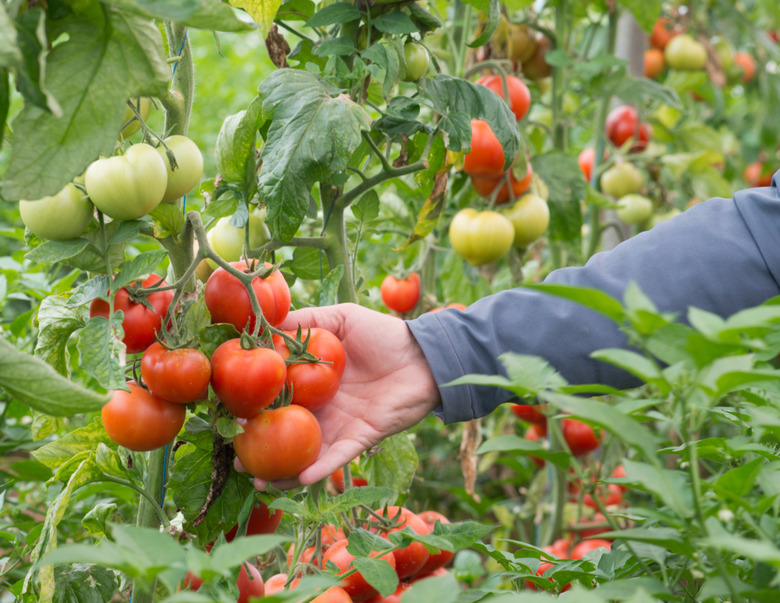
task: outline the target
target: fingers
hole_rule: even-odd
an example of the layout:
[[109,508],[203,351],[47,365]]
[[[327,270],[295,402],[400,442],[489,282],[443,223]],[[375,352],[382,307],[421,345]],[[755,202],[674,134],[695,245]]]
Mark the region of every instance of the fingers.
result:
[[286,318],[279,327],[285,330],[296,330],[299,324],[304,328],[308,326],[322,328],[338,335],[342,331],[343,324],[349,305],[343,304],[344,305],[327,306],[312,308],[306,308],[290,312]]

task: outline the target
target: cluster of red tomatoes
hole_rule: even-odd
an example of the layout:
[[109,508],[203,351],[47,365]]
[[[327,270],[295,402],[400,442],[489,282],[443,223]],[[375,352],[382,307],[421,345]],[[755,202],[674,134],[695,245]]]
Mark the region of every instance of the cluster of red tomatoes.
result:
[[[291,301],[289,287],[279,271],[265,263],[265,270],[251,277],[251,285],[262,313],[263,324],[275,329],[272,336],[251,337],[247,334],[222,342],[209,358],[200,350],[190,347],[168,347],[157,339],[173,297],[165,282],[155,275],[143,281],[141,286],[153,289],[146,297],[146,304],[134,299],[126,288],[119,290],[114,298],[114,309],[123,311],[124,342],[129,353],[141,353],[141,375],[146,388],[132,382],[128,383],[129,391],[116,390],[102,411],[104,427],[114,441],[134,451],[152,450],[170,442],[182,428],[187,404],[207,399],[210,385],[221,404],[242,424],[243,432],[234,437],[233,443],[237,456],[252,475],[267,480],[295,477],[319,455],[322,436],[319,424],[313,414],[336,396],[346,362],[344,348],[336,336],[325,330],[314,328],[300,333],[275,330],[287,316]],[[230,323],[239,331],[255,329],[256,319],[248,290],[238,277],[223,268],[218,268],[206,283],[204,297],[213,323]],[[90,315],[109,317],[109,304],[102,298],[91,303]],[[241,273],[256,274],[243,262],[233,262],[231,266]],[[272,407],[282,394],[285,403]]]
[[[347,549],[349,543],[342,528],[326,525],[321,530],[320,547],[310,546],[298,552],[293,544],[289,549],[287,556],[288,572],[273,575],[265,582],[265,595],[281,592],[285,587],[295,590],[304,567],[323,568],[335,566],[341,579],[335,588],[347,595],[332,599],[333,602],[344,602],[399,603],[403,593],[414,582],[420,579],[445,572],[444,567],[452,560],[454,553],[444,550],[431,554],[421,542],[414,542],[387,552],[373,551],[370,556],[386,561],[395,571],[399,580],[399,585],[394,593],[383,597],[353,566],[354,557]],[[420,535],[431,534],[437,521],[443,524],[450,523],[446,517],[435,511],[427,511],[417,514],[399,505],[375,510],[360,527],[375,533],[386,539],[389,533],[407,528]]]

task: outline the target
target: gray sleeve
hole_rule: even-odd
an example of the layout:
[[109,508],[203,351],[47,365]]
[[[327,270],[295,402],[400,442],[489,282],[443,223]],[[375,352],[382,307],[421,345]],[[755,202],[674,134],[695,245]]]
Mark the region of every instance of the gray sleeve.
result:
[[[733,199],[712,199],[696,205],[671,220],[627,240],[610,251],[596,254],[583,267],[558,269],[544,281],[599,289],[622,301],[625,287],[633,280],[662,312],[673,312],[683,321],[691,305],[726,317],[742,309],[755,306],[780,293],[780,199],[778,195],[778,171],[771,187],[749,189],[736,193]],[[503,374],[498,357],[507,351],[544,357],[572,384],[601,383],[624,389],[638,384],[629,373],[589,357],[593,351],[610,347],[626,347],[626,340],[615,324],[604,316],[572,302],[527,289],[517,288],[488,296],[471,305],[466,311],[450,310],[426,314],[407,322],[431,366],[443,400],[436,413],[447,423],[468,420],[489,414],[499,405],[512,399],[509,391],[482,386],[442,387],[447,383],[466,374]]]

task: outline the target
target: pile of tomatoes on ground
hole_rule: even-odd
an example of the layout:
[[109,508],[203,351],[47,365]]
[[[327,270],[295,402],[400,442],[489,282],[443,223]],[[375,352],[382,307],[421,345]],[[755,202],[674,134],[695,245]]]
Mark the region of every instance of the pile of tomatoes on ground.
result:
[[[207,400],[210,386],[222,407],[238,420],[244,431],[232,439],[237,456],[251,475],[268,481],[295,477],[318,457],[322,436],[321,429],[313,413],[328,403],[337,393],[346,362],[344,349],[338,338],[330,332],[317,328],[288,332],[277,329],[289,312],[291,300],[289,287],[279,271],[269,264],[250,266],[242,261],[229,264],[235,271],[249,278],[261,312],[262,327],[258,326],[248,290],[237,276],[220,266],[206,282],[204,297],[212,322],[233,325],[241,335],[222,342],[209,358],[197,348],[188,346],[177,347],[157,337],[164,332],[173,338],[174,333],[162,327],[174,295],[163,279],[152,275],[141,283],[146,303],[134,298],[127,287],[117,291],[113,310],[123,310],[124,342],[129,353],[142,353],[140,371],[145,388],[131,380],[127,390],[113,390],[111,399],[102,409],[103,424],[110,437],[117,443],[132,450],[147,451],[166,445],[179,433],[185,419],[186,405]],[[108,317],[109,305],[104,299],[95,299],[90,306],[90,315]]]

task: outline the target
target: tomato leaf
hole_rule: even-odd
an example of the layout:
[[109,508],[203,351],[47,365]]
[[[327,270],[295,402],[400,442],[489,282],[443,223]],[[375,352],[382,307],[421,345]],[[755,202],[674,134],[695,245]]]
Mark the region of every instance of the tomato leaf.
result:
[[154,270],[169,253],[163,249],[157,249],[148,252],[144,252],[132,258],[125,263],[114,279],[112,286],[115,291],[135,281],[140,277],[148,275],[154,271]]
[[123,342],[122,313],[117,311],[112,318],[111,322],[104,317],[96,316],[91,318],[84,329],[80,333],[77,347],[81,358],[81,368],[97,380],[99,384],[107,390],[118,389],[126,389],[126,380],[124,368],[125,346]]
[[390,488],[370,486],[362,486],[348,489],[342,494],[328,499],[322,503],[320,509],[322,513],[339,513],[349,511],[357,506],[364,505],[371,505],[385,499],[389,500],[394,498],[396,491]]
[[[218,0],[117,0],[113,3],[129,13],[133,13],[149,19],[153,18],[165,21],[172,21],[195,28],[215,31],[234,32],[250,31],[253,26],[238,18],[235,12],[226,4]],[[256,1],[245,1],[241,2],[237,0],[229,4],[237,7],[246,9],[256,21],[257,9],[252,10],[257,3]],[[281,0],[266,0],[259,2],[261,8],[272,8],[266,15],[272,20]]]
[[294,235],[306,214],[311,186],[317,181],[327,181],[333,174],[346,168],[353,152],[362,141],[361,132],[370,129],[371,118],[361,106],[331,87],[320,77],[312,73],[288,69],[281,69],[272,73],[260,86],[264,116],[271,119],[261,157],[263,164],[258,183],[260,194],[268,208],[267,220],[276,237],[287,241]]
[[100,420],[96,417],[91,422],[68,433],[56,440],[39,448],[31,453],[36,460],[50,468],[55,469],[81,452],[90,452],[95,450],[100,443],[112,445],[111,441],[104,429]]
[[259,535],[245,536],[241,538],[236,538],[233,542],[216,545],[212,551],[212,567],[218,571],[226,571],[234,567],[238,567],[248,559],[267,553],[281,544],[292,540],[291,536],[278,534]]
[[402,432],[384,439],[379,445],[379,451],[367,459],[363,468],[368,483],[391,488],[398,493],[406,492],[410,487],[418,464],[418,456],[415,447],[406,432]]
[[433,577],[414,581],[414,587],[403,594],[403,599],[404,603],[429,603],[432,601],[439,603],[452,603],[458,600],[461,592],[458,582],[454,575],[448,572],[446,575]]
[[17,31],[8,13],[6,6],[4,4],[0,9],[0,67],[5,69],[18,66],[23,61],[23,56],[18,44]]
[[336,303],[339,285],[344,273],[345,266],[341,264],[337,266],[326,275],[322,283],[319,296],[319,306],[325,306],[332,305]]
[[371,558],[357,557],[352,561],[352,565],[357,569],[367,582],[384,596],[386,596],[394,592],[398,584],[398,577],[394,569],[386,560],[379,558]]
[[478,37],[467,45],[470,47],[475,48],[483,45],[489,41],[496,29],[499,23],[501,14],[501,8],[499,0],[489,0],[487,3],[481,0],[477,1],[473,1],[466,0],[466,3],[481,9],[487,16],[487,21]]
[[67,183],[83,172],[88,163],[101,155],[110,155],[113,151],[123,118],[126,100],[135,96],[163,94],[170,77],[170,69],[162,55],[162,41],[160,32],[154,22],[125,14],[113,9],[106,9],[106,21],[102,27],[94,21],[71,16],[56,22],[59,28],[50,35],[68,34],[66,40],[54,46],[48,55],[45,86],[61,105],[63,116],[57,116],[32,104],[26,105],[14,121],[14,136],[9,163],[2,186],[3,197],[9,199],[36,199],[56,193]]
[[19,15],[16,21],[19,47],[23,55],[23,60],[15,71],[17,86],[25,100],[57,116],[62,115],[62,110],[56,99],[46,88],[44,82],[44,66],[46,62],[45,55],[48,50],[49,43],[46,37],[45,18],[45,12],[41,9],[33,9]]
[[396,10],[395,11],[387,13],[371,21],[372,26],[383,33],[400,35],[413,33],[417,32],[417,27],[410,17],[406,13]]
[[339,2],[322,7],[303,26],[312,28],[317,27],[323,27],[331,25],[347,23],[360,19],[362,14],[358,8],[347,2]]
[[92,411],[101,408],[107,400],[107,396],[99,394],[65,378],[46,362],[17,349],[4,339],[0,339],[0,387],[21,403],[46,414],[58,416],[67,416],[75,413]]
[[582,227],[582,214],[579,204],[579,200],[587,196],[587,188],[576,159],[559,152],[553,152],[540,155],[535,155],[532,160],[533,172],[540,177],[549,188],[550,224],[548,235],[551,239],[560,241],[575,242],[580,240]]
[[[55,593],[54,603],[69,601],[89,602],[96,601],[110,601],[120,589],[118,579],[115,573],[109,569],[89,564],[78,563],[74,564],[58,566],[54,571]],[[102,533],[94,536],[105,537]]]
[[389,541],[375,533],[362,528],[358,528],[350,532],[348,539],[349,543],[346,548],[349,553],[357,557],[368,557],[372,551],[383,551],[392,547]]
[[241,182],[247,192],[256,185],[257,158],[256,153],[256,142],[258,125],[262,115],[262,101],[261,97],[256,97],[249,105],[247,109],[227,117],[224,121],[217,137],[216,148],[216,162],[218,171],[224,180],[228,182]]
[[627,9],[634,17],[642,28],[650,34],[656,21],[662,15],[662,0],[618,0],[617,3]]
[[563,451],[552,452],[537,441],[528,440],[519,436],[506,434],[492,438],[482,444],[476,451],[477,454],[485,454],[491,452],[519,452],[523,454],[535,456],[549,461],[559,467],[564,468],[568,466],[570,457],[568,453]]
[[43,360],[55,368],[59,374],[68,377],[70,373],[69,366],[68,342],[71,335],[77,330],[84,327],[87,319],[85,310],[71,307],[69,300],[62,296],[53,295],[47,297],[42,301],[38,310],[38,318],[39,330],[34,352],[35,356]]

